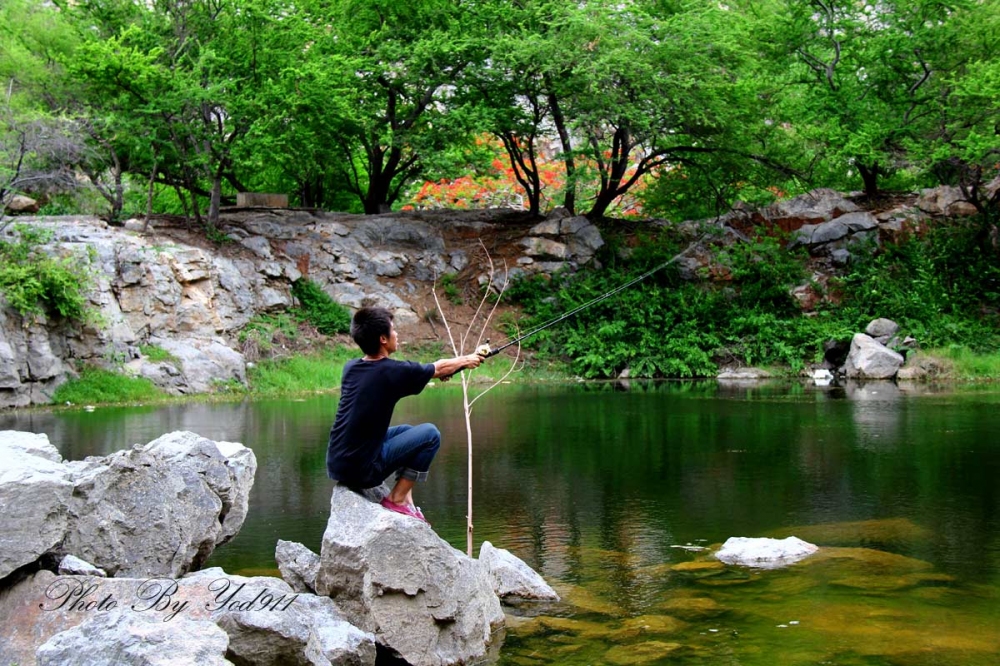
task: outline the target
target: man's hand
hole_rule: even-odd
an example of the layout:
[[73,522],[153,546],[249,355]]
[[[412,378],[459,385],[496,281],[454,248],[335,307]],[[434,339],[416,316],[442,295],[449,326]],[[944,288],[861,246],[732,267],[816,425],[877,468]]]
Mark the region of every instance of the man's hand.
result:
[[447,359],[438,360],[434,363],[435,369],[434,378],[444,381],[456,373],[464,369],[472,369],[478,367],[484,359],[476,353]]

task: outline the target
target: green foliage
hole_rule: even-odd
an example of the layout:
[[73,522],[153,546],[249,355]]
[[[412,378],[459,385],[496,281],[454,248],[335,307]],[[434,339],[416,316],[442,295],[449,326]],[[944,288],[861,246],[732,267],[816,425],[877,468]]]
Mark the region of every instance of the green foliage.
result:
[[53,402],[57,404],[73,403],[78,404],[142,402],[166,398],[165,394],[146,378],[134,377],[103,369],[88,367],[82,370],[79,377],[68,381],[57,388],[52,397]]
[[179,367],[180,363],[178,358],[165,349],[156,345],[144,344],[139,348],[142,355],[146,356],[149,361],[154,362],[166,362],[171,363]]
[[[831,288],[841,303],[824,307],[813,316],[804,316],[789,294],[789,287],[804,282],[803,261],[770,239],[732,245],[714,250],[711,270],[717,277],[712,281],[683,281],[673,265],[615,296],[586,309],[558,327],[547,329],[528,342],[543,355],[571,358],[573,370],[585,377],[613,377],[628,367],[632,377],[693,377],[714,375],[720,365],[780,365],[795,370],[820,359],[825,340],[846,340],[876,317],[892,318],[924,345],[957,345],[984,352],[1000,346],[1000,267],[995,257],[978,250],[974,225],[945,227],[923,238],[915,238],[864,259],[866,252],[856,251],[861,260]],[[671,257],[678,248],[650,240],[628,261],[605,269],[552,279],[530,278],[516,282],[507,294],[530,314],[530,320],[520,324],[521,331],[536,326],[608,291]]]
[[967,222],[934,228],[923,238],[911,238],[876,253],[860,253],[850,272],[833,286],[842,296],[842,302],[831,312],[843,321],[861,328],[874,317],[887,317],[899,323],[903,331],[928,346],[964,345],[973,350],[986,351],[996,349],[1000,342],[1000,261],[993,253],[984,252],[976,241],[976,224]]
[[358,357],[356,351],[346,346],[324,350],[316,354],[291,356],[280,360],[272,359],[264,360],[248,370],[248,382],[252,395],[284,395],[292,393],[327,391],[339,387],[343,366],[349,359]]
[[52,239],[51,230],[18,224],[14,228],[15,240],[0,240],[0,291],[6,299],[8,304],[24,316],[48,315],[79,321],[85,320],[89,314],[87,296],[92,280],[87,265],[82,259],[74,257],[59,258],[51,256],[41,247]]
[[[781,363],[797,367],[802,365],[801,351],[803,344],[818,350],[823,337],[817,322],[800,317],[787,289],[801,278],[802,266],[772,239],[714,250],[714,266],[730,275],[724,287],[681,280],[675,263],[606,301],[585,309],[559,328],[543,331],[534,342],[543,354],[570,356],[575,371],[586,377],[612,377],[628,367],[632,377],[687,377],[714,376],[719,363],[771,364]],[[523,304],[533,317],[521,326],[523,330],[599,296],[673,257],[681,248],[651,239],[634,252],[630,260],[599,272],[590,272],[546,281],[536,278],[517,282],[507,294]]]
[[953,345],[943,348],[934,348],[919,352],[918,356],[923,356],[938,360],[944,360],[949,367],[945,369],[948,377],[964,380],[1000,380],[1000,354],[994,349],[978,353],[960,345]]
[[452,273],[445,273],[440,278],[438,282],[442,289],[443,294],[452,304],[459,305],[463,301],[461,292],[456,282],[456,276]]
[[240,332],[238,338],[245,356],[250,361],[256,361],[261,358],[270,356],[273,352],[274,348],[286,341],[294,340],[299,334],[297,322],[291,313],[278,313],[276,314],[259,314],[254,316]]
[[319,332],[329,335],[348,332],[350,328],[351,317],[349,311],[343,306],[337,303],[315,283],[303,277],[294,283],[292,289],[293,294],[300,302],[299,310],[303,318],[316,327]]

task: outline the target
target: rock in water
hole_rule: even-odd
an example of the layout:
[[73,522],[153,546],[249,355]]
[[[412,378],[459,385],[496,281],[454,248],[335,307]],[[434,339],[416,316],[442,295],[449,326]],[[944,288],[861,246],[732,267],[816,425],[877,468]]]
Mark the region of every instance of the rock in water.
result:
[[443,541],[428,525],[415,519],[388,511],[345,487],[335,486],[331,500],[331,513],[323,539],[316,588],[318,594],[330,596],[352,624],[375,634],[378,642],[414,666],[442,666],[467,663],[485,655],[504,619],[502,609],[483,566]]
[[845,366],[846,373],[848,378],[864,379],[892,379],[904,362],[903,356],[887,348],[868,335],[859,333],[852,338],[851,348]]
[[727,539],[716,555],[719,560],[728,564],[740,565],[761,568],[779,568],[801,560],[816,552],[819,547],[792,536],[784,539],[734,537]]
[[485,566],[493,585],[494,592],[502,599],[513,598],[558,601],[560,597],[537,572],[507,550],[495,548],[488,540],[481,545],[479,561]]
[[134,449],[75,462],[64,462],[45,436],[8,431],[0,434],[0,579],[46,555],[79,557],[112,575],[179,576],[201,565],[216,547],[235,536],[244,521],[256,467],[254,452],[238,443],[216,442],[188,432],[174,432]]
[[74,482],[73,495],[69,504],[69,526],[62,546],[63,552],[76,555],[116,576],[163,576],[178,577],[201,566],[216,547],[236,534],[246,515],[248,498],[257,462],[251,450],[238,444],[222,443],[230,457],[222,453],[217,443],[190,432],[174,432],[127,451],[120,451],[106,457],[68,463]]
[[68,525],[67,506],[73,490],[72,479],[57,450],[48,441],[47,436],[13,431],[0,432],[0,580],[18,568],[34,561],[57,546],[62,541]]

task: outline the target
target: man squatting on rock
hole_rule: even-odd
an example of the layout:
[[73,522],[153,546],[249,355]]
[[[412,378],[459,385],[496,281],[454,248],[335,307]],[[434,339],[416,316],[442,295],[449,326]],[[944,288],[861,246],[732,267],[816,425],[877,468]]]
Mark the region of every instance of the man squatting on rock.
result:
[[326,460],[329,477],[351,488],[362,489],[379,485],[394,471],[397,475],[395,485],[381,505],[389,510],[426,521],[421,511],[413,504],[412,491],[415,481],[425,481],[430,465],[440,445],[440,433],[434,424],[389,426],[395,405],[403,397],[419,394],[432,378],[445,381],[462,369],[478,367],[483,360],[481,356],[474,354],[439,360],[432,364],[393,360],[388,357],[397,350],[398,340],[391,313],[384,308],[362,307],[353,317],[350,333],[365,355],[346,364],[343,370],[340,401],[329,439]]

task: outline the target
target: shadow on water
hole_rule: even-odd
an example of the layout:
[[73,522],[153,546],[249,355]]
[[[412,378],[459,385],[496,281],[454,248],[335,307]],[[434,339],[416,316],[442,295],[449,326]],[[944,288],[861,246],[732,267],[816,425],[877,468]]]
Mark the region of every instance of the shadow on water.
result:
[[[1000,660],[1000,477],[1000,391],[900,387],[890,383],[822,387],[798,383],[631,382],[502,386],[477,404],[473,416],[476,539],[510,550],[541,572],[564,596],[560,604],[512,608],[500,664],[783,664],[992,665]],[[272,552],[278,538],[298,541],[318,551],[326,523],[330,489],[323,464],[326,437],[336,408],[336,395],[297,401],[175,405],[163,408],[99,409],[94,412],[30,412],[0,415],[0,427],[45,432],[68,459],[107,453],[176,430],[192,430],[212,439],[240,441],[255,449],[259,466],[247,521],[238,538],[216,552],[209,563],[235,573],[276,573]],[[443,444],[428,482],[417,490],[418,500],[441,536],[464,550],[467,458],[460,391],[439,385],[398,405],[395,422],[434,421],[443,433]],[[786,569],[763,571],[721,565],[704,550],[732,536],[783,536],[794,535],[822,546],[818,555]]]

